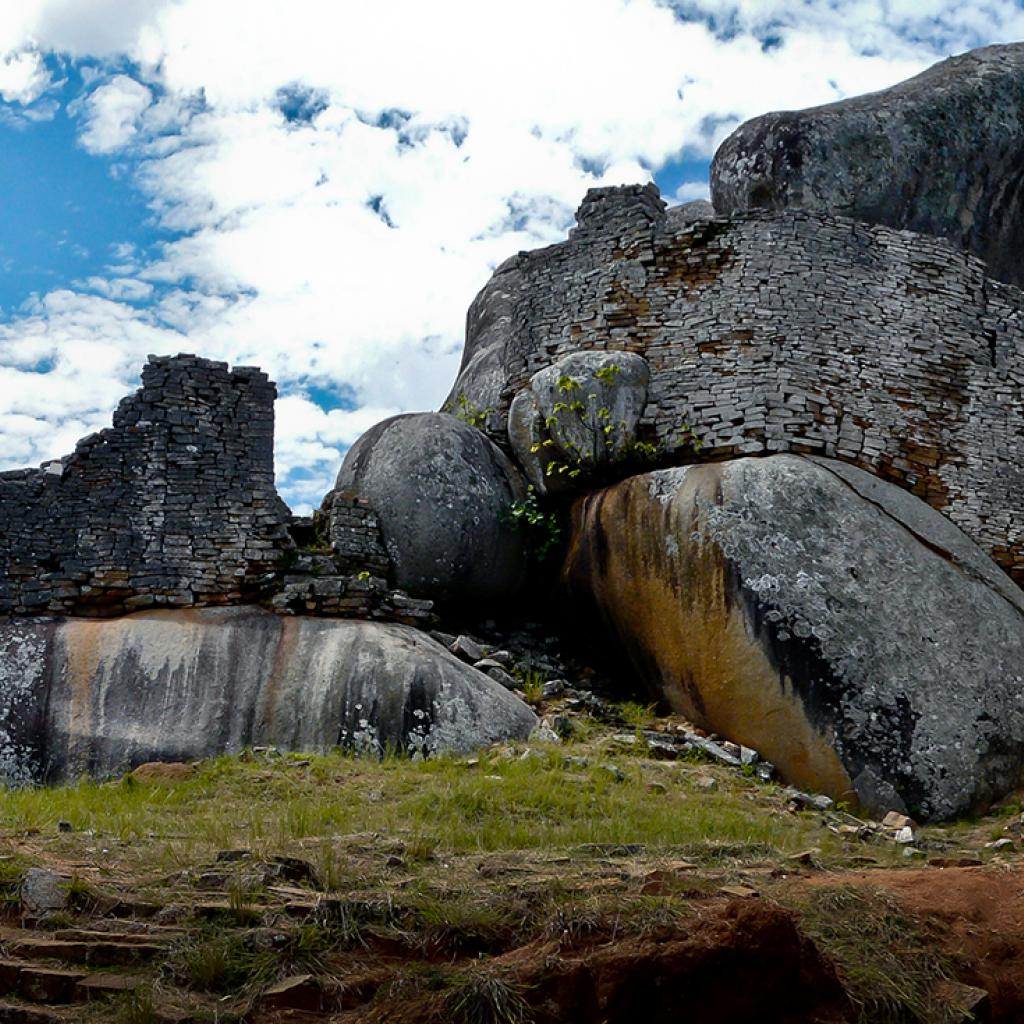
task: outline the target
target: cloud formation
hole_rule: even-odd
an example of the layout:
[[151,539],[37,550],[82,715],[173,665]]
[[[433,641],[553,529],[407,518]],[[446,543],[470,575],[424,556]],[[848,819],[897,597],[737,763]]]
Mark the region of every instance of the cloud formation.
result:
[[[494,266],[510,254],[563,238],[582,194],[593,185],[647,180],[675,161],[705,160],[736,123],[769,109],[803,107],[890,85],[970,45],[1024,35],[1024,14],[1011,2],[769,0],[658,2],[651,0],[524,0],[511,11],[467,0],[355,2],[250,0],[26,0],[0,13],[0,97],[27,110],[51,100],[57,77],[41,60],[47,53],[94,70],[73,105],[81,146],[130,178],[171,238],[151,260],[127,250],[112,254],[107,272],[35,299],[0,329],[0,418],[6,466],[37,462],[68,450],[76,435],[105,424],[118,397],[133,385],[146,352],[188,351],[265,368],[280,384],[277,459],[284,496],[298,508],[315,504],[333,481],[344,448],[376,419],[399,411],[437,407],[458,369],[465,309]],[[705,196],[707,183],[689,178],[673,188],[672,202]]]

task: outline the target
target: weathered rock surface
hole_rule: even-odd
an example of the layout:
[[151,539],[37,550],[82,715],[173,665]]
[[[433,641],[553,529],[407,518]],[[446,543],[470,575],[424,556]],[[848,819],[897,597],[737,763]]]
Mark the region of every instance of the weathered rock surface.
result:
[[535,374],[527,387],[516,396],[509,413],[508,432],[513,451],[532,484],[542,493],[568,489],[591,480],[614,462],[628,459],[636,442],[638,424],[647,402],[648,365],[644,358],[631,352],[579,352],[570,354]]
[[513,329],[515,310],[522,297],[523,279],[519,271],[520,258],[514,255],[499,266],[484,289],[476,296],[467,313],[465,340],[462,360],[456,382],[442,409],[453,413],[461,411],[484,417],[490,427],[502,433],[505,421],[502,394],[505,383],[504,357],[505,343]]
[[956,527],[918,500],[860,470],[828,460],[783,455],[652,472],[581,499],[575,504],[573,536],[563,575],[573,596],[603,622],[647,681],[675,708],[730,739],[761,751],[792,783],[877,811],[896,809],[920,820],[949,818],[986,806],[1019,783],[1024,765],[1024,595]]
[[470,750],[507,737],[527,737],[537,721],[520,700],[413,628],[390,624],[278,616],[254,607],[185,611],[152,611],[112,620],[16,620],[0,625],[0,778],[10,782],[58,780],[86,772],[103,775],[150,761],[188,761],[259,744],[294,750],[323,750],[339,745],[370,752],[393,748],[427,753]]
[[723,143],[712,162],[712,200],[717,211],[727,214],[754,208],[780,209],[793,206],[945,237],[985,260],[994,278],[1024,285],[1024,111],[1024,43],[986,47],[943,61],[914,78],[886,90],[803,111],[771,113],[745,123]]
[[[535,375],[573,352],[631,352],[646,359],[651,374],[637,434],[652,453],[650,469],[692,461],[699,445],[701,460],[789,451],[845,460],[904,487],[947,515],[1014,577],[1024,582],[1024,526],[1020,498],[1024,482],[1024,293],[990,277],[981,261],[942,239],[800,210],[758,211],[675,227],[649,191],[635,188],[591,190],[578,212],[580,227],[567,242],[524,254],[485,288],[477,302],[487,305],[500,292],[513,307],[494,331],[469,337],[466,354],[487,342],[489,366],[502,368],[501,401],[504,412]],[[493,401],[494,390],[475,394],[473,373],[462,376],[454,389],[471,404]],[[514,296],[502,281],[510,273],[518,281]]]
[[512,503],[525,495],[525,482],[510,460],[483,432],[444,412],[396,416],[371,428],[349,450],[337,478],[336,491],[365,500],[376,515],[398,588],[415,596],[428,598],[448,607],[495,606],[514,598],[525,581],[526,565],[523,538],[514,527],[509,514]]
[[684,227],[696,221],[712,219],[716,216],[716,212],[712,204],[705,200],[695,200],[676,206],[669,207],[665,212],[666,220],[671,229]]

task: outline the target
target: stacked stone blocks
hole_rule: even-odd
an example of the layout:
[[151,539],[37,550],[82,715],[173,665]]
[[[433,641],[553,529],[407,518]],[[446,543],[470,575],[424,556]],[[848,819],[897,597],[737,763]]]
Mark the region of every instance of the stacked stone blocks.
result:
[[112,615],[147,607],[182,607],[242,602],[261,594],[284,554],[294,547],[288,532],[290,513],[275,491],[273,463],[273,385],[260,370],[186,356],[151,358],[143,371],[141,389],[121,402],[113,417],[113,426],[80,441],[72,455],[38,469],[0,473],[0,611],[16,614],[50,612],[84,615]]
[[533,375],[570,352],[582,350],[630,351],[645,356],[650,366],[649,400],[640,423],[641,436],[659,449],[656,464],[721,460],[741,455],[789,452],[823,455],[854,463],[917,494],[948,516],[1020,582],[1024,579],[1024,390],[1024,292],[990,278],[982,261],[937,238],[803,211],[759,212],[681,223],[652,201],[653,187],[593,190],[585,201],[570,241],[516,257],[489,286],[509,293],[508,274],[518,277],[503,357],[502,417]]

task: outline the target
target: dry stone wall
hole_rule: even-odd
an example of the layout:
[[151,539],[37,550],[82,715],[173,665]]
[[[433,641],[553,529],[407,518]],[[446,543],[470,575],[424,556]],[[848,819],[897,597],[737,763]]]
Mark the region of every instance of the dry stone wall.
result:
[[381,533],[378,518],[366,501],[350,493],[333,491],[324,502],[325,508],[323,513],[329,517],[329,538],[335,561],[340,567],[354,573],[368,573],[372,576],[387,578],[390,572],[390,562]]
[[983,547],[1019,582],[1024,580],[1024,293],[989,277],[982,261],[937,238],[805,211],[757,212],[693,221],[666,214],[654,187],[592,190],[578,213],[578,226],[566,243],[520,255],[504,265],[473,306],[484,321],[491,288],[503,306],[507,330],[467,340],[466,366],[483,361],[482,345],[501,347],[502,387],[486,395],[468,369],[457,383],[450,400],[495,405],[503,422],[512,399],[536,373],[568,353],[580,350],[620,350],[642,354],[650,365],[649,400],[641,421],[641,436],[658,449],[652,465],[789,451],[827,456],[854,463],[925,498]]
[[260,371],[185,355],[150,359],[143,371],[141,389],[121,402],[113,417],[113,426],[80,441],[72,455],[39,468],[0,473],[0,611],[10,613],[61,613],[107,616],[150,606],[176,607],[236,603],[260,594],[284,553],[295,547],[288,532],[290,513],[275,491],[273,461],[273,383]]

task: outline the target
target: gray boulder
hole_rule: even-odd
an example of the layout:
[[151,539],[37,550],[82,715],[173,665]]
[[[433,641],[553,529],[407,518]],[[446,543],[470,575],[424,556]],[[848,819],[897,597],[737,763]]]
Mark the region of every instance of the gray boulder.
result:
[[195,611],[152,611],[112,620],[14,620],[0,625],[0,778],[8,782],[57,781],[85,773],[105,775],[152,761],[186,762],[255,745],[320,752],[338,746],[371,753],[392,749],[427,754],[475,749],[503,739],[528,737],[537,720],[527,706],[491,678],[466,665],[423,634],[407,626],[320,618],[280,617],[253,606]]
[[397,416],[374,426],[349,449],[337,479],[336,489],[365,500],[376,513],[384,543],[391,560],[396,586],[418,597],[428,598],[447,608],[472,608],[478,612],[513,600],[525,582],[526,566],[523,539],[510,519],[511,504],[525,495],[525,483],[509,459],[479,430],[444,412]]
[[42,868],[31,868],[25,873],[20,890],[22,911],[27,918],[38,918],[56,912],[65,910],[69,904],[69,888],[70,878]]
[[827,460],[782,455],[657,471],[578,500],[564,579],[584,615],[599,616],[652,688],[693,721],[763,754],[792,784],[874,811],[899,810],[921,820],[945,819],[984,809],[1020,783],[1024,769],[1024,595],[962,532],[919,499],[854,467]]
[[531,377],[528,387],[518,393],[510,409],[508,429],[513,451],[533,485],[542,493],[579,488],[614,463],[629,460],[637,439],[637,428],[647,400],[648,364],[644,357],[625,351],[571,353]]
[[686,203],[668,208],[665,212],[666,226],[670,231],[680,230],[698,221],[713,219],[717,214],[711,203],[706,200],[693,200]]
[[1019,285],[1024,284],[1024,179],[1019,170],[1024,162],[1024,43],[986,47],[943,61],[914,78],[883,91],[803,111],[771,113],[744,123],[721,145],[712,163],[711,187],[713,206],[723,215],[753,208],[779,209],[792,206],[844,215],[858,220],[945,237],[985,260],[993,277]]
[[487,284],[475,298],[467,313],[464,350],[456,383],[442,407],[443,411],[473,417],[480,425],[498,434],[503,433],[505,407],[502,396],[506,373],[504,365],[505,347],[512,333],[514,312],[522,296],[524,283],[520,268],[520,258],[514,255],[499,266]]

